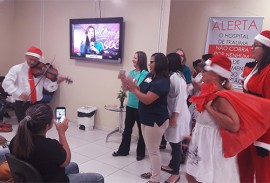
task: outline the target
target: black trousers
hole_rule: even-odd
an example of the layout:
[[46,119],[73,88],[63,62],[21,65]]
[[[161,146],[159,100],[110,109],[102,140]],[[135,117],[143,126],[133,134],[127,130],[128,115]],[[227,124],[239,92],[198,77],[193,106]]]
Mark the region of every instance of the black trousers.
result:
[[160,145],[162,146],[166,146],[167,142],[163,134],[162,139]]
[[[30,102],[22,101],[17,101],[16,99],[15,103],[15,107],[14,105],[15,110],[15,114],[18,120],[19,123],[25,116],[25,113],[28,108],[33,105],[35,105]],[[37,101],[39,102],[34,103],[37,104],[42,102]]]
[[171,155],[172,157],[168,166],[172,169],[173,169],[172,174],[177,175],[179,175],[179,173],[181,158],[180,154],[181,152],[181,145],[180,147],[179,143],[171,143],[170,141],[170,144],[172,151]]
[[133,126],[134,126],[136,120],[136,122],[138,127],[139,137],[137,145],[137,151],[136,149],[137,156],[141,156],[144,157],[145,155],[145,143],[142,135],[141,126],[139,119],[138,109],[132,108],[127,106],[126,109],[125,127],[124,130],[122,137],[122,141],[117,152],[119,154],[124,155],[128,155],[130,150],[131,138]]

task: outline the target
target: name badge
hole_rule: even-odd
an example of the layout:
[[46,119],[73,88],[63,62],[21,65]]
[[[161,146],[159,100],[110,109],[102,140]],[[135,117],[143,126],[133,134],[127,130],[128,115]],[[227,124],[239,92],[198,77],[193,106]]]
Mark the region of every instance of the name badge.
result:
[[146,78],[145,81],[147,83],[149,83],[153,80],[150,78]]

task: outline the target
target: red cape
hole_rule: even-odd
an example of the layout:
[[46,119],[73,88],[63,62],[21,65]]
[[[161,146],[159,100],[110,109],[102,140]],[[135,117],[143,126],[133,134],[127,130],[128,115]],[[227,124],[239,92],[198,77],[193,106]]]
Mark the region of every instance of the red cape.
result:
[[230,90],[224,90],[216,92],[212,84],[209,83],[204,86],[200,95],[192,97],[190,100],[196,104],[197,110],[202,111],[204,110],[204,106],[208,101],[212,100],[218,96],[222,97],[228,100],[233,107],[236,111],[239,116],[240,122],[240,128],[238,132],[234,133],[230,132],[224,128],[220,128],[220,132],[223,144],[224,157],[231,157],[236,155],[254,142],[266,132],[270,126],[270,111],[269,113],[270,105],[270,100],[252,95],[244,93],[237,92]]

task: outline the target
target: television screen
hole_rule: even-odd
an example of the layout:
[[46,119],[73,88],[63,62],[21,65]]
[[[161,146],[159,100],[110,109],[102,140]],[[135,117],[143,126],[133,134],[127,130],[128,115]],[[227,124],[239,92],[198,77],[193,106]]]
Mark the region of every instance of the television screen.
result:
[[102,62],[114,63],[121,64],[121,57],[123,33],[123,17],[115,17],[113,18],[100,18],[78,19],[70,19],[70,59],[76,59],[93,61]]

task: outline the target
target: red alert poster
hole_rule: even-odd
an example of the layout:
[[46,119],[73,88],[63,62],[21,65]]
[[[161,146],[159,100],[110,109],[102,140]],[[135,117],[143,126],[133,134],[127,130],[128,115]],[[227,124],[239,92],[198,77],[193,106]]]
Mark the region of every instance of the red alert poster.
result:
[[243,68],[247,62],[253,61],[252,56],[252,46],[254,39],[254,37],[262,31],[263,17],[209,17],[208,31],[206,45],[205,49],[205,53],[210,53],[214,55],[224,55],[230,58],[232,62],[232,66],[231,69],[232,73],[230,79],[232,81],[234,88],[242,89],[241,81],[239,80],[239,76],[243,70]]

